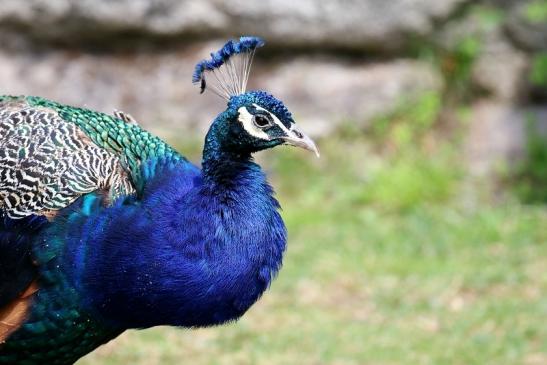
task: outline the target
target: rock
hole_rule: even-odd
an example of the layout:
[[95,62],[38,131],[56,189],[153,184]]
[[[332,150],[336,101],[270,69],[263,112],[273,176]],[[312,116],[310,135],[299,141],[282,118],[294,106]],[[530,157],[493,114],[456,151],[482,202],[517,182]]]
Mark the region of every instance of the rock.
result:
[[471,39],[480,42],[489,33],[496,32],[502,27],[498,24],[491,26],[487,26],[482,22],[480,18],[476,13],[468,11],[461,16],[451,19],[447,22],[441,24],[440,29],[432,35],[432,40],[437,47],[444,50],[454,51],[461,45],[464,40]]
[[389,113],[404,101],[411,101],[427,92],[441,92],[443,85],[442,77],[429,65],[418,61],[402,60],[387,63],[367,64],[347,64],[333,61],[315,60],[307,58],[301,58],[283,64],[275,70],[261,73],[257,83],[266,90],[270,90],[286,102],[298,121],[306,131],[315,136],[323,135],[334,129],[343,122],[355,123],[362,127],[366,127],[373,117]]
[[[38,95],[73,105],[83,106],[109,113],[116,109],[129,113],[142,125],[157,132],[166,130],[178,133],[196,133],[201,137],[213,119],[225,106],[224,102],[211,93],[200,95],[198,87],[191,84],[191,76],[195,62],[223,43],[219,41],[200,46],[191,47],[183,51],[163,53],[98,54],[69,51],[49,51],[37,54],[27,53],[0,52],[0,94],[15,94]],[[376,64],[360,63],[352,64],[306,57],[299,57],[292,60],[276,61],[274,66],[260,58],[256,60],[249,87],[268,90],[286,103],[297,119],[314,136],[324,135],[344,121],[350,121],[364,125],[374,116],[387,113],[404,100],[409,100],[427,91],[441,91],[442,80],[435,70],[427,64],[416,61],[404,60]]]
[[500,167],[512,167],[514,163],[522,158],[527,141],[526,129],[527,119],[531,117],[535,118],[537,133],[541,133],[547,138],[547,108],[512,106],[503,102],[492,100],[480,100],[472,108],[472,112],[465,149],[470,171],[474,176],[482,177],[497,173]]
[[425,35],[433,31],[435,22],[448,17],[469,0],[394,0],[387,2],[372,0],[305,0],[301,1],[281,0],[246,1],[238,0],[227,2],[219,0],[116,0],[30,0],[23,2],[19,0],[3,0],[0,9],[0,30],[15,29],[36,39],[78,46],[89,44],[104,47],[126,43],[131,38],[139,40],[165,38],[178,43],[186,43],[189,39],[216,36],[233,36],[239,34],[254,34],[264,36],[271,44],[283,48],[288,47],[343,48],[360,50],[367,48],[390,50],[403,48],[408,40],[418,35]]
[[[387,2],[374,0],[308,0],[302,1],[284,0],[252,1],[238,0],[230,2],[230,6],[224,8],[224,12],[239,20],[233,24],[240,33],[252,33],[263,34],[285,47],[287,45],[313,47],[341,47],[355,49],[373,48],[383,50],[401,49],[410,37],[427,34],[434,29],[434,20],[448,17],[465,0],[447,0],[443,1],[427,0],[396,0]],[[269,33],[263,33],[266,28]]]
[[534,117],[535,124],[535,128],[533,132],[535,133],[543,139],[545,139],[547,145],[547,107],[545,106],[542,107],[538,106],[534,106],[526,109],[528,116]]
[[464,16],[453,20],[444,25],[443,29],[434,36],[437,45],[443,49],[453,53],[464,52],[460,49],[465,46],[466,56],[469,60],[459,62],[471,62],[470,69],[471,82],[475,88],[486,92],[495,98],[510,101],[519,99],[523,95],[527,85],[527,76],[530,60],[528,55],[515,47],[505,36],[503,26],[503,16],[491,8],[488,14],[486,10],[478,11],[471,11]]
[[201,53],[195,47],[189,50],[160,54],[146,53],[124,54],[95,54],[70,51],[49,51],[38,54],[0,52],[0,94],[18,94],[42,96],[71,105],[83,106],[111,114],[116,109],[129,113],[141,124],[154,131],[168,130],[187,133],[201,128],[202,133],[208,121],[212,120],[223,107],[221,100],[210,95],[200,96],[198,87],[191,83],[193,68]]
[[517,100],[522,96],[527,85],[527,79],[530,60],[526,54],[516,49],[508,42],[502,38],[497,33],[491,35],[483,44],[481,52],[479,56],[472,67],[472,80],[474,84],[482,89],[487,91],[496,98],[502,100]]

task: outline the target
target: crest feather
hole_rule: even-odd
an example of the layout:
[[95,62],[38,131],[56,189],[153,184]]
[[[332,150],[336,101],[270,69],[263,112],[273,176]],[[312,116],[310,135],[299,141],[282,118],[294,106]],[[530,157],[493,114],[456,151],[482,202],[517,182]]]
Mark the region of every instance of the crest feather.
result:
[[256,48],[264,46],[264,42],[260,37],[246,36],[242,36],[238,41],[230,40],[218,51],[211,53],[211,58],[203,60],[196,65],[192,80],[195,84],[200,83],[201,90],[202,94],[208,86],[208,81],[205,76],[209,72],[213,77],[209,88],[217,95],[227,100],[232,96],[243,94],[246,89],[252,62]]

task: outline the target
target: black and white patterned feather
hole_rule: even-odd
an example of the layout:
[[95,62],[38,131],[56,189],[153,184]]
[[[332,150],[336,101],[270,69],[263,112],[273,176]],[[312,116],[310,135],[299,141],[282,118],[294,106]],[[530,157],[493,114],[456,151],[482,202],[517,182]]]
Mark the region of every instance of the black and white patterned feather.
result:
[[124,170],[120,156],[104,148],[98,146],[75,124],[61,118],[55,110],[40,106],[31,106],[23,99],[0,101],[0,211],[14,219],[21,218],[32,214],[47,215],[56,210],[66,207],[83,194],[99,190],[104,191],[108,199],[112,200],[120,196],[134,193],[135,189],[128,173]]

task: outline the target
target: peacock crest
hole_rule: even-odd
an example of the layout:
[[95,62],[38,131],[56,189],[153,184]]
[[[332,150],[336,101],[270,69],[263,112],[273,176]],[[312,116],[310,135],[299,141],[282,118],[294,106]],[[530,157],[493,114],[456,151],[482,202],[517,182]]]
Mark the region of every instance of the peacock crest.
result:
[[[200,85],[202,94],[208,86],[212,92],[224,99],[228,100],[233,96],[239,95],[245,93],[255,52],[257,48],[261,47],[266,43],[259,37],[244,36],[239,38],[239,41],[230,40],[218,51],[211,53],[211,58],[202,60],[196,65],[193,77],[193,82]],[[211,80],[206,79],[206,75],[212,75]]]

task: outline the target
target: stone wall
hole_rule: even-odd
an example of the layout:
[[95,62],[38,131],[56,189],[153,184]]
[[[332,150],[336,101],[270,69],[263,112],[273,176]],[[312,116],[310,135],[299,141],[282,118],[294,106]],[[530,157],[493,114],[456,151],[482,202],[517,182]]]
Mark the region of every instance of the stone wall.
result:
[[[403,100],[411,102],[425,92],[450,94],[453,86],[447,79],[446,56],[468,52],[469,72],[458,76],[464,83],[465,102],[471,106],[470,135],[465,145],[472,169],[481,175],[498,161],[518,154],[524,143],[523,120],[531,109],[541,120],[545,115],[545,94],[540,86],[530,84],[528,75],[535,56],[547,49],[547,32],[545,19],[530,18],[527,6],[532,1],[406,0],[382,1],[373,0],[231,1],[209,0],[0,0],[0,93],[39,95],[75,105],[81,105],[107,112],[120,109],[130,113],[146,127],[161,133],[202,133],[222,107],[222,102],[211,94],[201,95],[190,82],[194,64],[229,38],[243,34],[259,35],[266,39],[267,45],[257,56],[250,87],[267,89],[286,102],[302,125],[315,136],[327,135],[343,122],[351,121],[365,127],[377,116],[388,114]],[[436,62],[423,54],[433,54]]]

